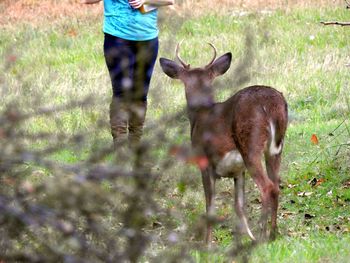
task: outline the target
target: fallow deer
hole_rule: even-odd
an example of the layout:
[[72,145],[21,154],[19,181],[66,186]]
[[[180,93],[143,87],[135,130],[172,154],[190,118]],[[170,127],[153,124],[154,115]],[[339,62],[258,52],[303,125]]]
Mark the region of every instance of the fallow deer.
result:
[[[160,58],[160,65],[165,74],[174,79],[179,79],[184,83],[188,115],[190,123],[192,148],[198,156],[206,156],[209,165],[201,171],[206,203],[207,216],[214,215],[215,180],[224,177],[233,177],[235,185],[234,204],[236,213],[240,221],[239,227],[240,233],[249,235],[251,239],[256,240],[248,225],[245,209],[244,187],[245,183],[244,172],[248,171],[260,191],[262,209],[260,221],[260,240],[265,240],[268,236],[268,217],[271,216],[271,227],[270,238],[274,239],[277,229],[277,215],[280,177],[279,172],[285,133],[287,128],[288,116],[287,104],[282,94],[272,87],[256,85],[242,89],[222,103],[214,103],[212,81],[218,76],[223,74],[230,68],[232,53],[227,53],[216,59],[216,49],[210,42],[214,52],[214,57],[206,66],[199,68],[190,68],[179,55],[179,43],[176,48],[176,56],[182,65],[165,58]],[[212,243],[212,225],[211,220],[207,220],[206,243]],[[265,156],[266,172],[262,163],[263,156]]]

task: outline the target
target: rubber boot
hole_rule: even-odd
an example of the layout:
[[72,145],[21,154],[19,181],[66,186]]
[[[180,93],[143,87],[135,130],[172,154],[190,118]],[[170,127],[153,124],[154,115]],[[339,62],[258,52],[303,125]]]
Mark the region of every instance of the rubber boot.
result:
[[147,108],[147,102],[135,102],[130,105],[129,114],[130,112],[129,125],[129,142],[131,147],[134,147],[138,145],[141,139],[143,132],[143,128],[145,120]]
[[110,106],[110,118],[111,132],[113,139],[114,147],[116,151],[119,143],[119,146],[123,142],[127,140],[127,127],[129,115],[127,109],[127,105],[119,99],[115,97],[113,97]]

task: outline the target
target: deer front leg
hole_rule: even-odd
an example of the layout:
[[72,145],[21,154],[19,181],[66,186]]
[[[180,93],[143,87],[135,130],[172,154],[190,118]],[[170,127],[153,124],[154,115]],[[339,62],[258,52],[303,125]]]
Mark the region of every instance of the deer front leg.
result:
[[205,240],[207,245],[210,245],[212,241],[212,217],[214,216],[215,212],[214,200],[215,196],[215,178],[211,168],[209,166],[206,170],[202,171],[202,180],[204,189],[206,205],[207,225],[206,237]]

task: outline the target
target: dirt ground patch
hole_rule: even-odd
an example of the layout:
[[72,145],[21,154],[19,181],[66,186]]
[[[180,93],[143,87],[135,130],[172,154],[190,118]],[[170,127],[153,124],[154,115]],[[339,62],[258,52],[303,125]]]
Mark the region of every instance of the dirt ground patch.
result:
[[[46,21],[52,21],[65,17],[75,17],[98,16],[102,14],[103,10],[102,2],[95,5],[88,5],[80,4],[78,0],[0,0],[0,24],[7,24],[17,22],[25,22],[36,23]],[[324,6],[334,6],[345,5],[345,2],[341,0],[215,0],[175,0],[176,4],[174,8],[179,13],[190,10],[194,14],[199,14],[207,11],[208,10],[218,10],[227,11],[236,9],[274,9],[281,8],[286,9],[295,7]]]
[[0,24],[6,24],[16,22],[27,22],[36,23],[50,20],[51,21],[65,17],[75,17],[96,16],[102,14],[103,10],[102,4],[97,4],[92,6],[90,5],[79,4],[79,0],[17,0],[0,0]]

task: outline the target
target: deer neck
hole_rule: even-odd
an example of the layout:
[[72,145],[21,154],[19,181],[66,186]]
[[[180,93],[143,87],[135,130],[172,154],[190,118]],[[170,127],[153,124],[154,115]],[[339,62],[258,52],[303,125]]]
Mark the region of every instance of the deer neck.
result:
[[213,118],[213,113],[216,105],[217,104],[213,102],[213,103],[205,105],[206,106],[187,107],[188,118],[189,118],[191,129],[191,137],[193,137],[193,133],[196,132],[196,133],[201,131],[204,127],[208,127],[210,124]]

